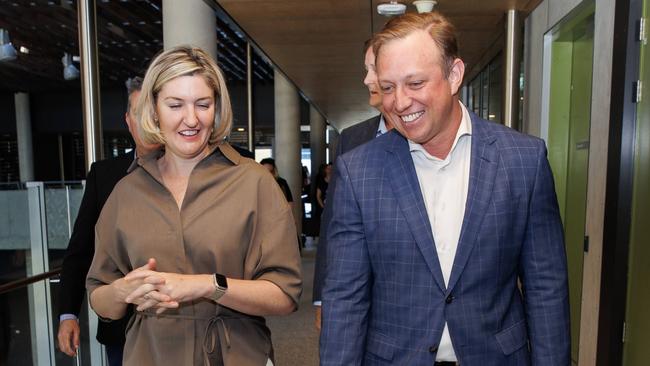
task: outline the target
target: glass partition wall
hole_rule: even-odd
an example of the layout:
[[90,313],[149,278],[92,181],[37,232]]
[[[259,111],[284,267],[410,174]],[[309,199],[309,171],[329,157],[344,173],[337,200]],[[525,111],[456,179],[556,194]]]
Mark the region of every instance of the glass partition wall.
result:
[[[44,272],[61,265],[72,224],[76,216],[82,192],[81,180],[85,177],[83,150],[81,98],[77,17],[77,5],[75,1],[46,2],[42,1],[2,1],[0,5],[0,31],[4,45],[0,60],[0,100],[2,105],[0,119],[0,285]],[[74,360],[55,350],[54,341],[58,323],[57,311],[58,291],[56,282],[41,281],[31,285],[0,294],[0,365],[73,365]]]
[[468,89],[467,108],[472,111],[480,117],[494,122],[502,123],[502,106],[503,90],[502,86],[503,82],[502,69],[502,58],[500,53],[486,66],[485,66],[477,76],[468,83]]

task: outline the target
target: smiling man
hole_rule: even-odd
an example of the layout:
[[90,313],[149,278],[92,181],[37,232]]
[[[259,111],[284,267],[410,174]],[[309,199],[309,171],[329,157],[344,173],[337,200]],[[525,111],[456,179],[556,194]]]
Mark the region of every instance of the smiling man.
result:
[[441,14],[435,13],[409,14],[391,20],[373,39],[383,109],[396,129],[338,158],[332,218],[328,231],[328,265],[323,294],[323,329],[321,333],[321,365],[434,365],[445,366],[570,365],[567,273],[561,222],[544,141],[481,119],[467,110],[458,97],[464,73],[464,62],[459,58],[454,28]]

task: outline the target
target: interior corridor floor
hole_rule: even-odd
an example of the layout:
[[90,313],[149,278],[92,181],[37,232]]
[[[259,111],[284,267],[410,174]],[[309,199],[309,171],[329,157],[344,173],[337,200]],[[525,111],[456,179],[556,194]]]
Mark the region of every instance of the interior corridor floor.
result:
[[312,302],[312,290],[315,255],[316,251],[312,239],[308,238],[306,245],[302,252],[303,290],[298,311],[288,316],[280,317],[267,317],[267,321],[272,333],[272,339],[275,351],[276,366],[318,366],[318,341],[319,335],[314,325],[315,312]]

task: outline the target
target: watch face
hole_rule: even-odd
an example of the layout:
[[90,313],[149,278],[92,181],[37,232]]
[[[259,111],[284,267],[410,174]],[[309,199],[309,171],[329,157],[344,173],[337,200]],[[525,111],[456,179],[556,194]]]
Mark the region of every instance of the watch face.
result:
[[217,285],[221,288],[226,289],[227,289],[228,285],[227,286],[227,281],[226,277],[220,274],[215,273],[214,275],[216,280]]

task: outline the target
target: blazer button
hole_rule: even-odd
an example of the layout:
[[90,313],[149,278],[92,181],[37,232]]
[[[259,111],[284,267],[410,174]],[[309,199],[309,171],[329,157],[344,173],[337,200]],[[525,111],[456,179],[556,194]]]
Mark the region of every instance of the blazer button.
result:
[[437,352],[438,348],[438,347],[439,346],[436,345],[432,346],[429,348],[429,352],[432,353],[433,353]]
[[446,298],[445,302],[448,304],[452,303],[455,298],[454,296],[450,295]]

